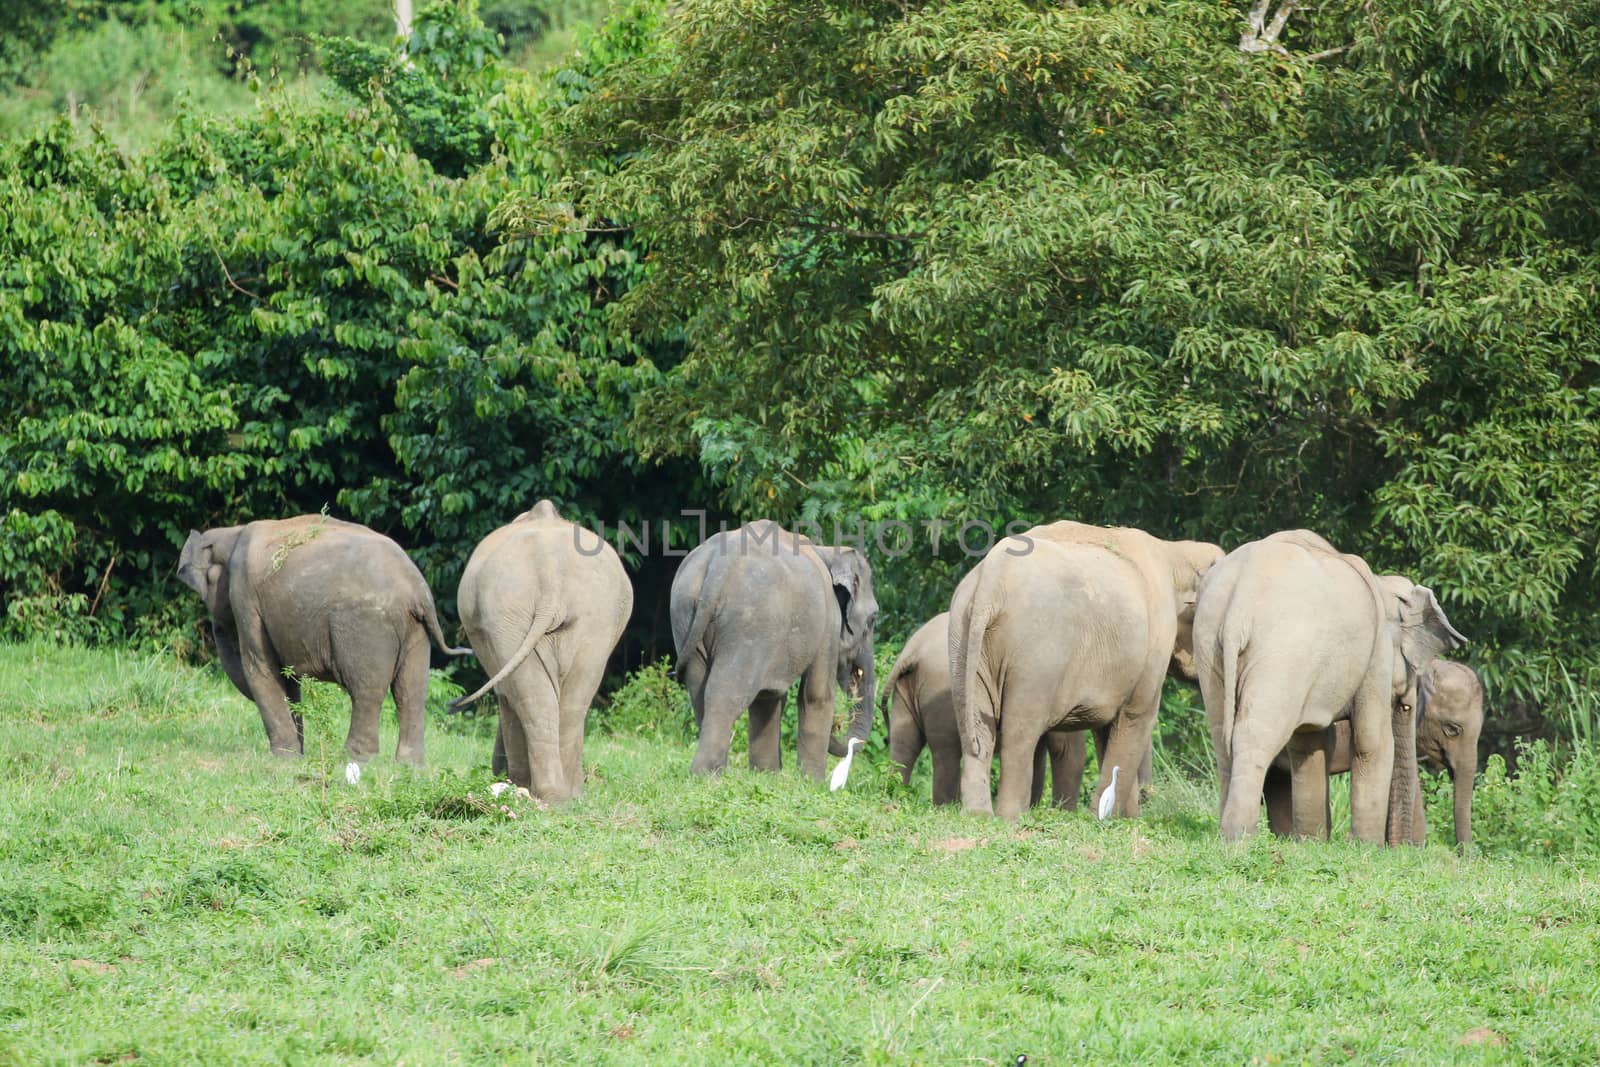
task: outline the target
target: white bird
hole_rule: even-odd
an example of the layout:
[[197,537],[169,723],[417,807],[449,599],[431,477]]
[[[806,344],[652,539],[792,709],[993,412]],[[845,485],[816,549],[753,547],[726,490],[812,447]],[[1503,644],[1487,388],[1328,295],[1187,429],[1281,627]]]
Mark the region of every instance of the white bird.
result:
[[353,760],[347,763],[345,770],[345,779],[348,785],[354,785],[359,782],[361,775],[361,768],[359,764]]
[[1102,794],[1098,804],[1098,818],[1102,821],[1109,817],[1115,806],[1119,766],[1113,765],[1110,784]]
[[836,791],[845,786],[855,751],[866,743],[862,738],[852,738],[848,741],[846,754],[832,772],[829,785],[830,791]]

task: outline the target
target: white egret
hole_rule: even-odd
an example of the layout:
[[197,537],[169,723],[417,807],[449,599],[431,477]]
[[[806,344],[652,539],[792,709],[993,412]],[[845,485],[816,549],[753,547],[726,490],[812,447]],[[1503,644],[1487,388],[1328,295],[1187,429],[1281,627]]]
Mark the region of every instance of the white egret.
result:
[[361,775],[361,767],[356,761],[351,761],[347,763],[345,770],[345,779],[348,785],[354,785],[359,782]]
[[1102,794],[1098,804],[1098,818],[1102,821],[1109,817],[1115,806],[1119,770],[1119,766],[1113,765],[1110,784]]
[[843,787],[846,783],[854,753],[860,747],[864,746],[866,740],[859,738],[851,738],[848,743],[846,754],[832,772],[829,785],[830,791],[836,791]]

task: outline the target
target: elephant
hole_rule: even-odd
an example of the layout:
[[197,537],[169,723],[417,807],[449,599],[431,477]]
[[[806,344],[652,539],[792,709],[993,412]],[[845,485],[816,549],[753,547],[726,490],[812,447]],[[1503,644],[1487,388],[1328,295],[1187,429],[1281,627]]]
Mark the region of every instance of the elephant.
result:
[[[1475,671],[1467,664],[1437,658],[1420,678],[1417,689],[1417,752],[1420,762],[1445,769],[1453,781],[1455,843],[1462,848],[1470,845],[1472,800],[1477,766],[1477,747],[1484,719],[1483,688]],[[1269,827],[1278,836],[1293,833],[1289,752],[1280,752],[1266,774],[1265,789]],[[1328,774],[1348,773],[1352,763],[1351,727],[1347,719],[1331,725],[1324,738]],[[1399,838],[1421,846],[1426,838],[1426,816],[1419,796],[1413,800],[1411,826],[1397,829]],[[1331,818],[1325,811],[1322,837]]]
[[[948,641],[949,613],[945,611],[922,625],[906,643],[884,683],[881,699],[885,718],[891,761],[900,768],[903,782],[910,784],[914,766],[924,747],[929,750],[933,768],[932,804],[953,804],[959,799],[962,748],[951,696]],[[1036,747],[1030,804],[1036,806],[1042,798],[1045,760],[1050,762],[1053,804],[1071,811],[1077,809],[1086,759],[1086,745],[1084,732],[1047,732]]]
[[350,695],[352,708],[346,750],[351,760],[362,764],[378,752],[380,712],[385,695],[392,690],[399,722],[396,760],[419,766],[424,763],[424,715],[431,641],[448,655],[467,655],[471,649],[449,647],[442,633],[431,592],[417,567],[396,542],[366,527],[319,514],[190,532],[182,550],[176,575],[200,595],[210,613],[219,660],[235,687],[258,706],[273,755],[292,758],[304,754],[303,719],[290,705],[300,702],[300,677],[337,683]]
[[1350,719],[1352,837],[1373,843],[1411,823],[1414,792],[1390,786],[1416,776],[1416,731],[1412,705],[1417,680],[1436,656],[1466,643],[1450,624],[1432,591],[1401,576],[1376,577],[1361,557],[1342,553],[1310,530],[1282,531],[1235,549],[1205,577],[1192,623],[1199,679],[1218,763],[1222,837],[1233,842],[1257,830],[1266,769],[1286,746],[1290,752],[1295,832],[1315,836],[1327,811],[1326,729],[1339,719]]
[[874,707],[873,631],[878,610],[869,561],[854,548],[825,546],[765,519],[713,535],[687,555],[674,577],[670,594],[670,614],[679,674],[686,683],[700,734],[690,771],[701,774],[719,773],[726,765],[733,727],[742,711],[749,709],[749,761],[753,769],[776,770],[781,767],[780,718],[789,687],[800,680],[798,758],[802,773],[820,780],[825,773],[833,722],[835,683],[852,693],[852,707],[848,738],[866,741]]
[[472,703],[493,688],[499,694],[501,711],[492,767],[545,802],[558,802],[582,795],[582,752],[586,717],[609,660],[633,610],[633,588],[615,550],[595,533],[563,518],[550,500],[544,500],[486,536],[471,555],[458,585],[458,609],[474,650],[492,676],[480,689],[451,703],[452,710]]
[[[1118,766],[1131,771],[1143,762],[1150,747],[1164,679],[1170,670],[1186,675],[1192,668],[1187,635],[1195,594],[1203,575],[1224,554],[1219,546],[1199,541],[1162,541],[1141,530],[1060,521],[999,541],[957,587],[951,603],[949,645],[953,700],[963,751],[961,793],[964,810],[1015,819],[1031,796],[1034,752],[1040,738],[1051,730],[1094,730],[1104,737],[1096,805]],[[1112,810],[1125,817],[1139,814],[1139,775],[1121,774]],[[1001,768],[998,794],[990,806],[989,767],[998,747]]]

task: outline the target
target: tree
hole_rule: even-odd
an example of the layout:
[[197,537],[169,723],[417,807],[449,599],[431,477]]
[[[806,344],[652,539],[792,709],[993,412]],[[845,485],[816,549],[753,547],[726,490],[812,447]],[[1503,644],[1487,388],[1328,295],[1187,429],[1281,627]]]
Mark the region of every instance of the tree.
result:
[[[619,323],[643,334],[682,330],[689,356],[641,402],[635,425],[652,454],[692,456],[726,482],[741,512],[996,519],[1070,516],[1234,543],[1286,526],[1312,526],[1376,564],[1435,585],[1500,692],[1549,697],[1556,665],[1600,673],[1594,620],[1597,258],[1592,214],[1596,39],[1593,5],[1541,9],[1482,0],[1436,6],[1388,0],[1328,5],[1278,26],[1274,49],[1240,51],[1247,13],[1200,0],[1161,4],[866,0],[685,0],[662,25],[661,62],[609,68],[553,131],[570,177],[545,197],[545,213],[598,233],[623,228],[649,245],[654,269],[618,303]],[[896,607],[904,630],[949,594],[944,575]],[[893,573],[911,589],[920,556]]]

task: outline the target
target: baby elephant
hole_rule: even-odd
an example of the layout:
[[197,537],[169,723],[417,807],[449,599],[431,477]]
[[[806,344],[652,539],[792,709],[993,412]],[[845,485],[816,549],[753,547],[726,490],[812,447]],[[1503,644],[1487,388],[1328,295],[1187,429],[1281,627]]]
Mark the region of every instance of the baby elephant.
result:
[[[1477,766],[1477,747],[1484,719],[1483,688],[1473,668],[1459,662],[1435,659],[1417,686],[1417,752],[1421,762],[1447,770],[1453,782],[1455,840],[1458,846],[1470,845],[1472,800]],[[1290,763],[1287,751],[1278,755],[1266,776],[1265,791],[1270,829],[1283,837],[1293,832]],[[1352,760],[1350,722],[1342,721],[1327,729],[1327,773],[1348,773]],[[1425,841],[1426,819],[1419,796],[1411,807],[1413,814],[1412,824],[1388,835],[1389,839],[1421,845]]]
[[303,755],[303,721],[288,705],[300,701],[299,677],[335,682],[348,692],[352,706],[346,749],[351,759],[363,763],[377,753],[380,709],[386,693],[393,692],[400,723],[396,759],[419,766],[424,762],[424,707],[427,690],[431,640],[451,656],[471,652],[446,646],[431,593],[418,569],[397,543],[363,526],[318,514],[190,533],[180,555],[178,578],[201,595],[210,613],[220,664],[240,692],[257,703],[273,754],[288,757]]
[[[956,803],[960,798],[961,743],[951,696],[948,639],[950,615],[945,611],[927,622],[908,640],[885,683],[882,700],[892,761],[900,766],[904,782],[909,784],[916,762],[925,746],[930,750],[933,767],[932,802],[936,805]],[[1077,809],[1086,759],[1085,732],[1047,732],[1036,749],[1030,804],[1037,805],[1042,797],[1044,764],[1047,752],[1050,760],[1053,802],[1060,808]]]

